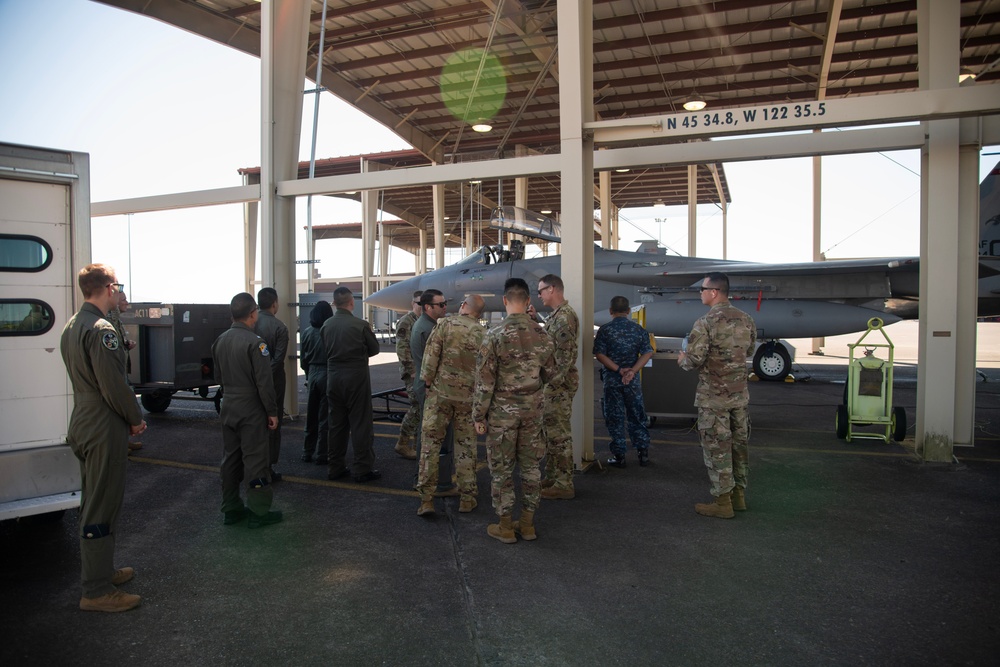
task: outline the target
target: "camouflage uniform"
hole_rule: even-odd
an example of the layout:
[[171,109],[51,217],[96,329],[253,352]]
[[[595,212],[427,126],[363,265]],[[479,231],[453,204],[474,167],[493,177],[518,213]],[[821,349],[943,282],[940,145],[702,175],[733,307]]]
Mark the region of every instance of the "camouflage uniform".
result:
[[413,383],[416,374],[410,346],[410,338],[413,325],[419,316],[411,310],[398,320],[396,327],[396,351],[400,367],[400,376],[404,383],[409,399],[409,407],[401,423],[400,430],[399,442],[405,445],[415,438],[420,424],[420,415],[419,404],[414,396]]
[[553,487],[564,490],[573,490],[573,455],[571,425],[572,403],[579,384],[579,377],[577,367],[579,321],[575,312],[567,301],[555,309],[544,325],[545,332],[551,337],[555,346],[554,354],[557,367],[566,370],[559,384],[546,384],[544,390],[545,401],[543,430],[546,442],[546,463],[545,478],[553,481]]
[[[606,426],[611,437],[610,450],[616,457],[623,457],[627,451],[626,432],[626,422],[629,436],[636,450],[643,451],[648,449],[650,438],[646,424],[646,417],[640,377],[638,375],[627,385],[623,383],[621,375],[602,367],[601,374],[603,385],[603,414]],[[640,325],[628,317],[619,316],[600,327],[595,338],[593,352],[603,354],[621,367],[632,367],[640,357],[652,351],[648,332]]]
[[417,490],[423,500],[431,500],[438,483],[439,469],[439,454],[450,422],[454,428],[454,461],[455,479],[463,500],[475,499],[478,495],[475,466],[477,459],[476,438],[471,417],[471,401],[474,388],[477,356],[486,330],[472,317],[459,315],[440,319],[432,332],[424,351],[421,374],[426,386],[425,411],[422,427],[422,447],[420,455]]
[[705,461],[712,487],[711,492],[716,497],[729,492],[737,485],[742,489],[747,487],[749,422],[748,415],[747,359],[753,352],[756,339],[756,329],[753,320],[746,314],[725,301],[713,306],[708,313],[696,322],[690,334],[685,357],[679,365],[686,370],[699,369],[699,381],[694,405],[699,409],[698,425]]
[[545,452],[545,445],[541,435],[543,383],[562,381],[556,368],[553,342],[527,314],[513,314],[487,333],[479,353],[476,388],[473,404],[473,422],[487,422],[487,458],[492,477],[491,488],[494,509],[499,517],[510,516],[516,501],[513,478],[515,465],[520,465],[523,510],[534,512],[538,508],[541,477],[540,462]]
[[260,310],[255,332],[266,342],[271,353],[271,360],[272,382],[278,407],[278,429],[268,431],[269,445],[269,462],[272,467],[279,459],[281,440],[281,427],[286,385],[284,362],[288,348],[289,336],[287,327],[284,323],[268,311]]

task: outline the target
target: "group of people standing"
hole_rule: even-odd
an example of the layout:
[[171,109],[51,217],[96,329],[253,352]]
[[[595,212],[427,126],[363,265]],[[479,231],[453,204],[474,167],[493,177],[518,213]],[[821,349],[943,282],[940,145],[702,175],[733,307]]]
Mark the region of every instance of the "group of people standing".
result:
[[[396,327],[401,373],[412,401],[394,450],[405,459],[419,459],[415,488],[421,496],[417,515],[433,515],[436,496],[460,496],[459,512],[472,512],[477,506],[476,438],[485,434],[493,506],[499,522],[487,526],[488,535],[504,543],[536,539],[534,516],[541,499],[574,499],[571,411],[579,381],[577,367],[579,321],[565,297],[562,279],[550,273],[538,281],[536,294],[551,314],[540,325],[525,280],[511,277],[504,286],[505,320],[488,331],[479,322],[485,305],[481,295],[468,294],[454,317],[446,317],[447,301],[438,289],[414,293],[414,308]],[[73,387],[74,403],[67,440],[81,464],[81,610],[117,612],[138,607],[141,598],[117,589],[135,576],[132,567],[114,568],[114,535],[123,498],[128,439],[147,428],[127,375],[127,341],[107,316],[122,301],[123,289],[111,267],[91,263],[77,275],[85,303],[62,331],[61,352]],[[272,509],[272,484],[282,478],[273,466],[278,461],[288,330],[275,316],[279,303],[275,289],[263,288],[255,301],[250,293],[238,293],[230,302],[232,325],[212,345],[215,376],[224,392],[220,413],[223,434],[222,501],[223,522],[257,528],[281,522],[283,513]],[[381,478],[374,465],[371,387],[368,360],[380,350],[369,322],[354,316],[355,299],[348,287],[335,290],[332,305],[321,300],[310,314],[310,324],[302,333],[301,364],[307,375],[308,405],[303,460],[328,465],[328,480],[351,476],[357,484]],[[694,505],[699,515],[727,518],[746,508],[749,427],[746,361],[757,343],[753,319],[729,303],[729,280],[723,273],[711,273],[701,284],[701,299],[710,311],[695,323],[677,363],[686,370],[698,370],[698,427],[715,502]],[[626,429],[643,467],[649,464],[649,440],[638,373],[653,354],[647,332],[630,318],[628,300],[617,296],[610,303],[611,321],[600,328],[593,343],[604,386],[604,415],[611,439],[611,466],[625,467]],[[454,484],[440,484],[440,456],[449,446],[454,453]],[[514,473],[520,468],[522,499],[517,521]],[[353,446],[353,464],[346,463],[348,442]],[[247,482],[245,504],[240,489]]]

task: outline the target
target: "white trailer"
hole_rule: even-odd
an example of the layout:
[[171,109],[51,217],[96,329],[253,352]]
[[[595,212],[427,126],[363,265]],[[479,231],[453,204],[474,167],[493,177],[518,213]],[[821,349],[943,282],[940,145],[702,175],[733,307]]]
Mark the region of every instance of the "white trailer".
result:
[[73,404],[72,389],[59,351],[61,331],[82,300],[75,278],[78,270],[91,261],[89,158],[88,154],[0,143],[0,370],[0,520],[37,515],[60,516],[64,510],[79,507],[81,486],[79,464],[66,442],[69,419]]

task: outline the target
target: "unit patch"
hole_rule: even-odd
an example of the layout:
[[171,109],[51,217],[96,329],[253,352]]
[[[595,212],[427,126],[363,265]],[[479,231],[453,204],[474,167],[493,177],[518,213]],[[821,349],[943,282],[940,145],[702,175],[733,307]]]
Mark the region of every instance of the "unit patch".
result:
[[266,357],[269,356],[269,350],[267,346],[266,342],[261,342],[258,347],[262,356]]
[[113,351],[118,350],[120,345],[118,337],[116,333],[112,331],[106,331],[102,337],[102,344],[108,349]]

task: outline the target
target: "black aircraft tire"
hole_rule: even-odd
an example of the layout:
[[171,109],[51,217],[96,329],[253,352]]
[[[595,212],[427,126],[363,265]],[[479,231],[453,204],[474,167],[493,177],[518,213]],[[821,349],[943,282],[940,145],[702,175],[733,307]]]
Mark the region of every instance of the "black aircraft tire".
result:
[[753,359],[753,370],[759,379],[769,381],[783,381],[789,374],[791,367],[791,358],[785,347],[781,343],[766,343],[758,347]]
[[900,407],[894,407],[892,411],[892,436],[895,441],[901,442],[905,439],[907,431],[907,422],[904,408]]
[[143,393],[140,397],[140,401],[143,407],[150,413],[161,413],[167,410],[171,402],[172,393],[162,393],[158,391],[151,393]]
[[836,422],[836,434],[839,439],[846,439],[848,432],[849,417],[848,410],[846,405],[837,405]]

